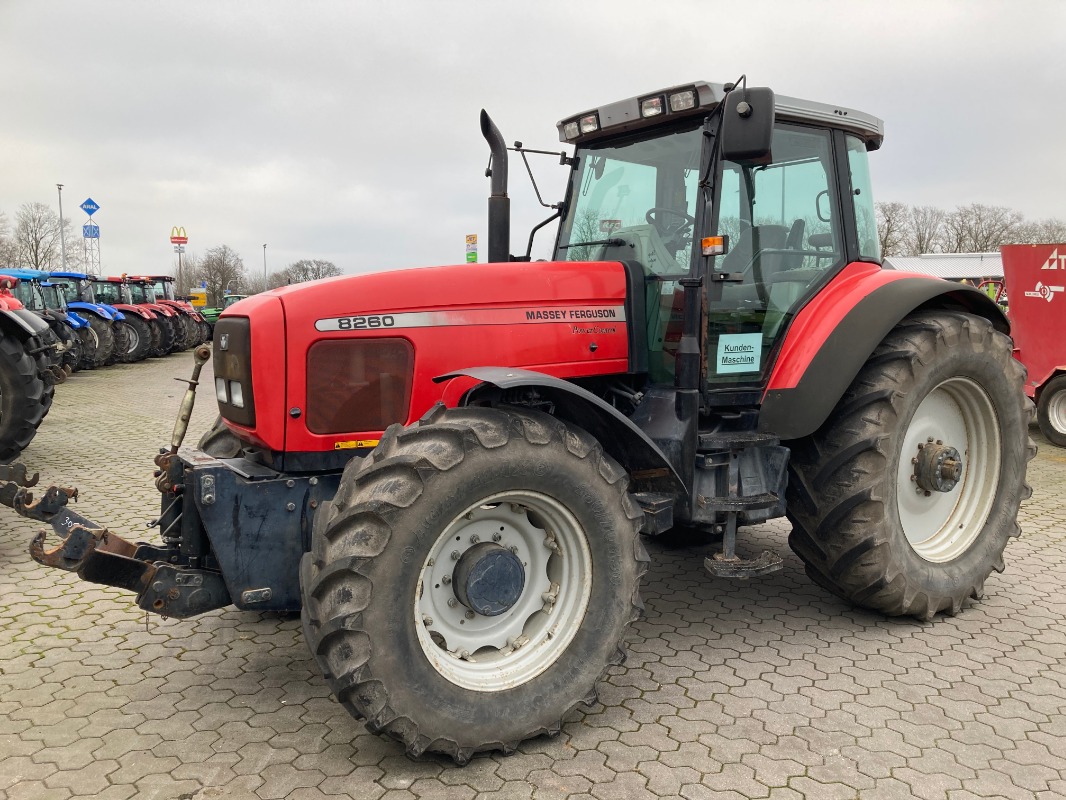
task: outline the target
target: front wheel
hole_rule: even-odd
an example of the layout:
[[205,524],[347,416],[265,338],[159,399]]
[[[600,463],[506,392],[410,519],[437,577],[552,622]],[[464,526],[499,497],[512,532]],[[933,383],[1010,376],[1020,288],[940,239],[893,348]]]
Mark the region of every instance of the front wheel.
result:
[[450,410],[438,406],[411,428],[390,427],[374,454],[348,464],[333,502],[320,510],[313,526],[312,547],[301,563],[304,634],[338,700],[371,730],[398,738],[412,755],[440,751],[462,764],[478,751],[514,749],[523,739],[560,730],[562,718],[578,703],[595,701],[595,684],[609,665],[622,662],[624,630],[639,614],[638,584],[648,558],[637,537],[642,513],[626,491],[628,476],[588,434],[540,412],[478,408]]
[[1049,442],[1060,447],[1066,447],[1066,375],[1058,375],[1045,385],[1040,394],[1038,404],[1038,421],[1041,432]]
[[982,317],[947,311],[918,313],[903,319],[876,349],[819,432],[791,444],[788,514],[794,528],[788,541],[817,583],[850,602],[892,615],[911,615],[927,620],[941,610],[956,614],[968,598],[980,598],[989,573],[1004,568],[1002,555],[1009,537],[1020,535],[1017,519],[1020,502],[1032,493],[1025,479],[1026,462],[1036,454],[1027,430],[1031,405],[1023,393],[1024,370],[1012,357],[1012,341]]

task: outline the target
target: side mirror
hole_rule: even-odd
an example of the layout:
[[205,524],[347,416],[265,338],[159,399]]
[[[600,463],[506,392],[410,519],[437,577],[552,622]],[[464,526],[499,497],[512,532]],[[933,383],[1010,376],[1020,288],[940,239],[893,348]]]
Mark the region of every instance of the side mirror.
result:
[[775,117],[775,102],[773,90],[767,88],[736,88],[726,96],[724,103],[722,130],[722,158],[737,163],[758,165],[772,163],[771,146]]

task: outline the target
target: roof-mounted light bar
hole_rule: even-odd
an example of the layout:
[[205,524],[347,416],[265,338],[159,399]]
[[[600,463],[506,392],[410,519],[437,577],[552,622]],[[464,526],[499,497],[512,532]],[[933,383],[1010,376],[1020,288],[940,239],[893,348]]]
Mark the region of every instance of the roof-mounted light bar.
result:
[[[602,106],[565,119],[557,125],[561,141],[573,144],[648,126],[665,124],[672,117],[684,117],[704,113],[719,103],[725,94],[723,85],[702,82],[669,88]],[[775,95],[777,118],[841,128],[863,136],[868,149],[878,149],[884,136],[884,125],[881,120],[868,114],[851,109]]]

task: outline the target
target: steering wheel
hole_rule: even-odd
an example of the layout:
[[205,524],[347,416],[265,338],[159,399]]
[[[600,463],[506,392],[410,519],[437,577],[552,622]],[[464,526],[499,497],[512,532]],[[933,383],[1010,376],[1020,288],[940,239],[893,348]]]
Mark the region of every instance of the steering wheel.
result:
[[[652,207],[645,213],[646,221],[655,227],[667,248],[675,253],[692,240],[692,229],[695,223],[695,218],[685,212],[670,207]],[[666,221],[660,218],[667,216],[671,216],[677,219]]]

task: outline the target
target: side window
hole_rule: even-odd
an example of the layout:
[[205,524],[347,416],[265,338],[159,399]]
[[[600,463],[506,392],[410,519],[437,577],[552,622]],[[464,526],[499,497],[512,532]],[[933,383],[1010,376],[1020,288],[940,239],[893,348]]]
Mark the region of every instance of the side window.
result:
[[853,201],[858,233],[859,254],[861,258],[881,262],[881,257],[876,222],[875,210],[868,165],[867,151],[864,142],[856,136],[848,135],[846,139]]

